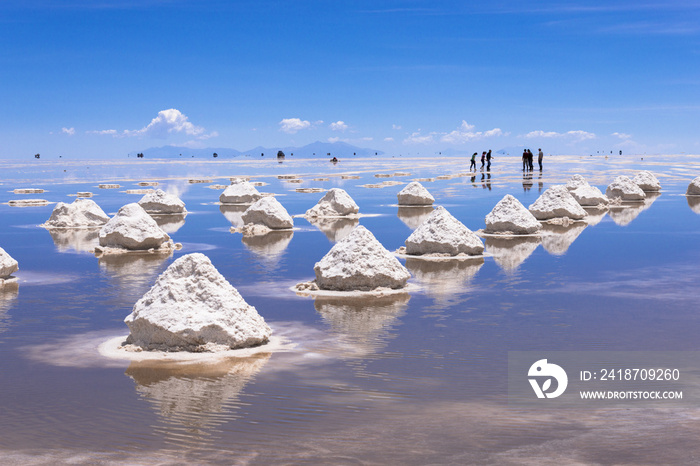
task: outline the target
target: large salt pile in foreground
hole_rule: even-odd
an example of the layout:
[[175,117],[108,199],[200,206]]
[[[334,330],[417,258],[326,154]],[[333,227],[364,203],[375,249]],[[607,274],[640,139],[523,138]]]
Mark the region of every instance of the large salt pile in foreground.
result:
[[316,278],[316,283],[320,289],[340,291],[368,291],[380,287],[396,289],[403,288],[410,277],[410,273],[364,226],[358,225],[350,234],[334,245],[331,249],[314,267]]
[[641,171],[634,177],[632,181],[640,187],[643,191],[648,192],[656,192],[661,190],[661,186],[659,181],[652,172],[648,171]]
[[582,175],[578,174],[574,174],[571,178],[566,184],[566,188],[571,191],[583,186],[589,186],[589,184]]
[[338,188],[332,188],[322,197],[314,207],[306,211],[305,217],[337,217],[355,214],[359,213],[359,207],[345,190]]
[[452,256],[460,254],[475,255],[483,255],[484,247],[480,238],[452,215],[443,207],[439,205],[430,215],[427,220],[418,227],[405,241],[406,253],[410,255],[439,254],[446,254]]
[[686,193],[686,195],[700,195],[700,176],[699,176],[694,179],[691,182],[688,186]]
[[4,249],[0,248],[0,286],[3,281],[11,276],[15,272],[19,269],[18,262],[9,255]]
[[154,286],[135,304],[132,312],[125,320],[131,332],[126,342],[148,350],[175,351],[201,351],[243,348],[267,343],[272,331],[253,306],[248,305],[235,288],[219,273],[206,256],[200,253],[183,256],[171,264],[158,278]]
[[508,194],[500,201],[499,201],[490,213],[486,215],[485,220],[486,226],[484,232],[494,234],[533,234],[538,232],[543,228],[537,220],[516,198]]
[[151,216],[137,203],[131,203],[120,208],[116,215],[103,226],[99,234],[99,244],[103,247],[131,250],[145,250],[158,248],[170,241],[169,235],[162,230]]
[[250,206],[242,215],[242,221],[246,224],[262,225],[270,229],[289,229],[293,228],[293,219],[282,205],[273,197],[263,197]]
[[219,199],[221,203],[248,204],[252,203],[260,199],[262,196],[252,184],[246,180],[242,179],[233,179],[231,185],[225,188]]
[[45,228],[97,228],[107,223],[110,219],[108,215],[93,201],[89,199],[77,198],[70,204],[61,202],[57,203],[49,219],[41,226]]
[[397,195],[399,205],[432,205],[435,201],[434,197],[430,194],[426,188],[416,181],[413,181],[403,188]]
[[605,206],[609,204],[609,200],[596,186],[584,185],[586,186],[581,186],[569,191],[573,198],[582,206],[597,206],[601,205]]
[[556,185],[549,188],[529,207],[529,211],[539,220],[545,220],[565,217],[576,220],[583,219],[586,215],[585,211],[571,194],[564,185]]
[[153,190],[145,195],[137,202],[144,210],[150,214],[182,214],[187,212],[184,202],[175,195],[165,193],[162,189]]
[[644,200],[646,196],[643,190],[629,178],[625,176],[619,176],[606,188],[606,194],[609,199],[619,198],[623,200]]

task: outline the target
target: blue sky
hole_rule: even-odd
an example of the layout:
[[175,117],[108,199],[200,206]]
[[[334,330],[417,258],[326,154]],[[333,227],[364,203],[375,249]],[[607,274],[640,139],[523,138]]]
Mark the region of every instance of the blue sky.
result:
[[168,144],[198,147],[230,147],[244,150],[256,146],[301,145],[316,141],[341,140],[395,154],[429,154],[449,149],[468,152],[524,145],[554,153],[580,154],[623,149],[627,153],[700,153],[700,2],[676,1],[497,2],[434,1],[303,1],[65,0],[4,0],[0,6],[0,158],[17,158],[39,154],[101,158],[125,156],[129,152]]

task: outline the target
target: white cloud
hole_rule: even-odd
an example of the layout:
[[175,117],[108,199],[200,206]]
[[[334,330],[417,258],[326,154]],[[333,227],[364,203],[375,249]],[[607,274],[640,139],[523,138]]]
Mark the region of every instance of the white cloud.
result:
[[373,141],[374,138],[372,137],[364,137],[363,136],[362,141]]
[[330,137],[326,140],[330,143],[343,142],[349,143],[348,142],[350,141],[348,139],[337,137]]
[[479,131],[475,132],[472,130],[476,127],[468,123],[463,119],[459,129],[451,131],[450,133],[445,134],[441,137],[441,141],[443,142],[455,144],[462,144],[474,140],[500,136],[504,135],[503,131],[499,128],[494,128],[485,132]]
[[615,132],[611,134],[613,135],[611,136],[615,136],[623,140],[631,139],[632,135],[624,133]]
[[394,140],[395,139],[391,137],[388,137],[384,138],[384,141],[387,142],[393,142]]
[[120,133],[116,129],[87,131],[88,134],[107,135],[111,135],[114,137],[124,137],[145,136],[163,139],[167,138],[171,133],[180,133],[195,137],[201,140],[207,139],[218,136],[217,131],[207,134],[205,128],[195,125],[188,120],[188,117],[176,109],[169,109],[160,111],[156,117],[152,119],[148,125],[138,130],[125,130]]
[[338,121],[330,124],[329,126],[331,130],[344,132],[348,127],[349,126],[342,121],[340,120]]
[[395,130],[400,130],[403,128],[400,125],[392,124],[392,129]]
[[117,130],[113,129],[108,129],[110,130],[96,130],[86,131],[86,134],[109,135],[111,135],[116,137],[118,134]]
[[590,139],[596,139],[596,134],[580,130],[576,130],[570,131],[564,133],[560,133],[552,131],[548,132],[537,130],[526,134],[524,137],[529,139],[536,138],[568,138],[574,140],[575,142],[579,142]]
[[75,128],[73,127],[69,128],[63,127],[61,131],[66,134],[70,136],[74,135],[75,133]]
[[289,134],[294,134],[301,130],[311,128],[311,123],[306,120],[302,120],[298,118],[289,118],[287,119],[283,119],[279,122],[280,130]]
[[432,133],[424,136],[420,134],[420,129],[418,132],[414,132],[403,141],[404,144],[428,144],[434,142],[434,134]]
[[473,125],[469,124],[464,120],[462,120],[461,127],[464,131],[470,131],[474,129],[476,127]]

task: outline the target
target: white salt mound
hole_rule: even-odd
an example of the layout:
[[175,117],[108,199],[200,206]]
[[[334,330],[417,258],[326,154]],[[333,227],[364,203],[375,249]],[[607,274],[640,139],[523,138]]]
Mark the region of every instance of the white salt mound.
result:
[[477,255],[483,254],[484,248],[481,239],[447,211],[444,207],[438,206],[430,215],[405,241],[406,253],[412,255],[435,254],[447,254],[453,256],[458,254]]
[[403,188],[397,195],[399,205],[432,205],[435,201],[434,197],[430,194],[426,188],[417,181],[413,181]]
[[641,171],[634,177],[632,181],[640,187],[643,191],[648,192],[655,192],[660,191],[661,187],[659,180],[649,171]]
[[589,206],[608,205],[609,200],[596,186],[584,185],[586,186],[581,186],[569,191],[576,201],[582,206]]
[[160,189],[156,190],[153,190],[145,195],[137,202],[144,210],[150,214],[179,214],[186,213],[185,203],[175,195],[169,194]]
[[539,220],[548,220],[548,219],[565,217],[576,220],[582,219],[587,215],[585,211],[564,185],[556,185],[549,188],[529,207],[529,211]]
[[686,193],[686,195],[700,195],[700,176],[699,176],[694,179],[691,182],[688,186]]
[[410,277],[408,270],[362,225],[358,225],[351,233],[334,245],[331,249],[314,267],[317,285],[324,290],[349,291],[357,290],[362,291],[368,291],[381,287],[396,289],[403,288]]
[[609,199],[619,198],[623,200],[643,200],[646,196],[643,190],[629,178],[625,176],[619,176],[606,188],[606,194]]
[[248,224],[263,225],[271,229],[288,229],[293,228],[293,220],[284,207],[273,197],[263,197],[250,206],[242,215],[242,219],[246,225]]
[[107,223],[110,219],[108,215],[91,199],[77,198],[70,204],[61,202],[57,203],[49,219],[41,226],[45,228],[92,228],[99,227]]
[[335,217],[351,215],[359,213],[359,207],[345,190],[338,188],[332,188],[319,200],[317,204],[304,214],[308,217]]
[[134,306],[131,314],[124,319],[131,332],[126,342],[148,350],[175,351],[201,351],[203,346],[209,344],[222,345],[232,349],[249,347],[267,343],[272,331],[253,306],[248,305],[235,288],[219,273],[206,256],[200,253],[184,255],[175,261],[159,276],[154,285]]
[[571,178],[566,184],[566,188],[571,191],[583,186],[589,186],[589,184],[582,175],[578,174],[574,174]]
[[259,200],[262,196],[254,186],[249,181],[239,178],[232,179],[232,183],[224,190],[219,199],[221,203],[230,203],[249,204]]
[[484,232],[499,234],[531,234],[539,232],[542,228],[541,224],[537,220],[516,198],[508,193],[493,209],[485,218],[486,227]]
[[120,208],[116,215],[103,226],[99,234],[99,245],[105,247],[122,248],[130,250],[146,250],[159,247],[170,240],[169,235],[162,230],[151,216],[137,203],[131,203]]
[[5,279],[11,276],[15,272],[19,269],[18,262],[9,255],[4,249],[0,248],[0,279]]

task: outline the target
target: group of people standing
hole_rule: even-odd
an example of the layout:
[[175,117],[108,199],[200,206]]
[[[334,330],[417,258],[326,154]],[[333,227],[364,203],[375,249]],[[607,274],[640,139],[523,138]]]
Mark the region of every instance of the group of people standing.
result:
[[[522,157],[523,167],[523,171],[534,171],[534,156],[532,152],[528,149],[524,149]],[[541,148],[538,151],[538,158],[539,170],[542,171],[543,167],[543,159],[544,155]]]
[[[481,157],[481,170],[483,171],[486,164],[486,171],[490,171],[492,157],[492,150],[483,151]],[[475,173],[477,169],[476,162],[476,158],[478,154],[476,151],[472,156],[469,170],[471,170],[473,166]]]

